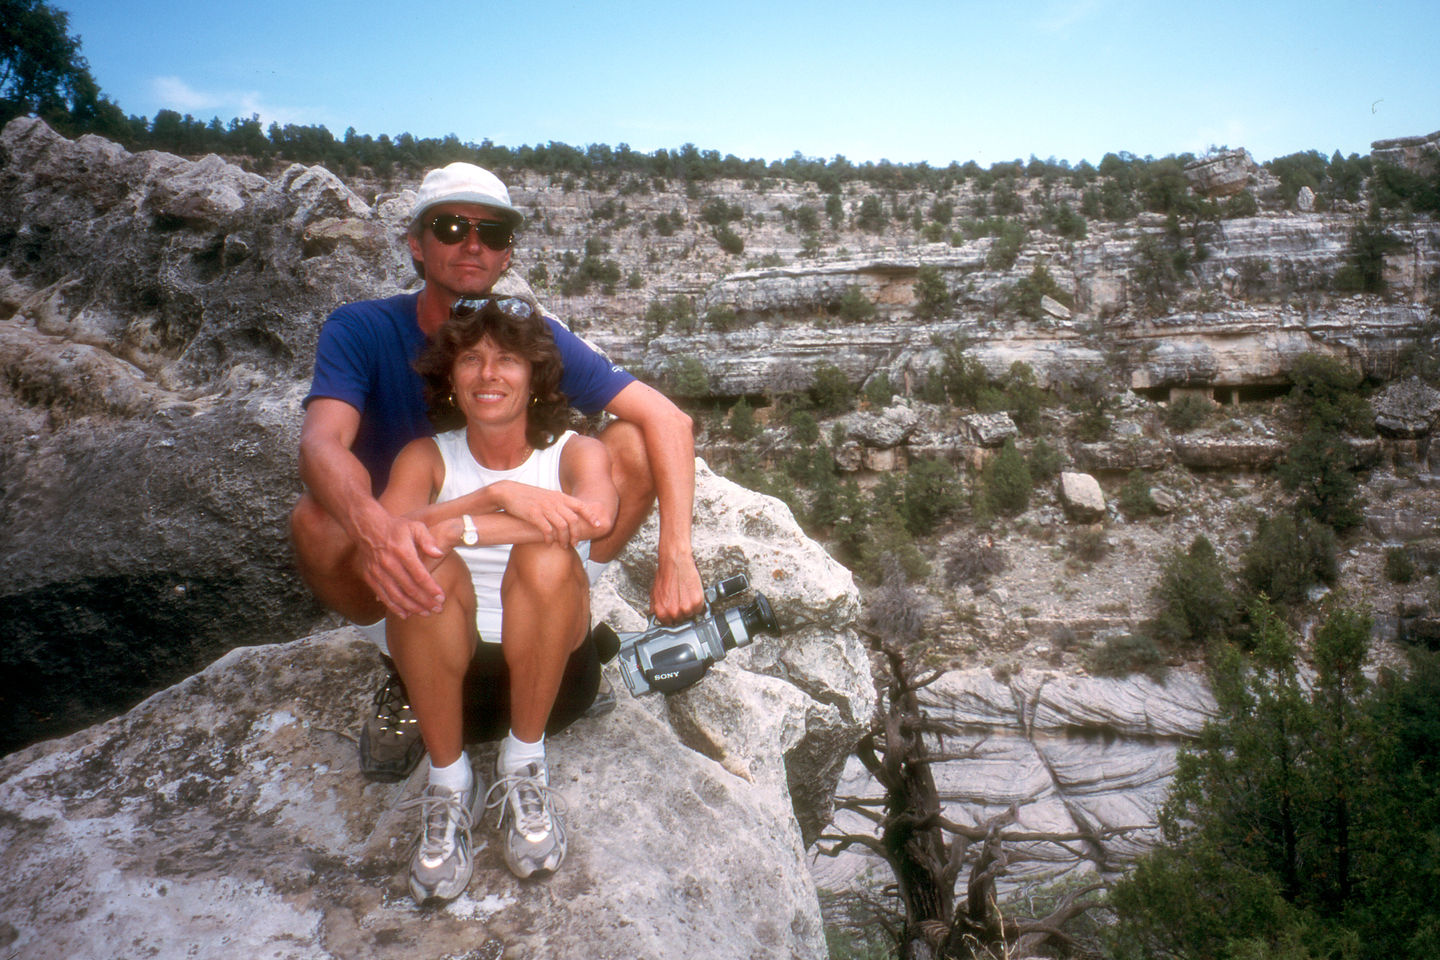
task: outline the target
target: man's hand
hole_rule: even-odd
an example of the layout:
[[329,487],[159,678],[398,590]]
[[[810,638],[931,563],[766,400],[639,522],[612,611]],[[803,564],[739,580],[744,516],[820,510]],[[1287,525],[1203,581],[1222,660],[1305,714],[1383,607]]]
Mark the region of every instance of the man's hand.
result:
[[535,527],[543,534],[546,543],[569,547],[589,537],[589,531],[602,524],[603,518],[598,506],[562,492],[547,490],[525,484],[501,480],[492,487],[496,501],[506,513]]
[[701,610],[704,604],[704,593],[701,578],[692,555],[668,557],[663,556],[659,559],[655,581],[652,587],[651,598],[652,611],[657,620],[665,624],[673,623],[692,617]]
[[387,520],[358,532],[356,539],[356,565],[362,578],[389,611],[403,618],[440,612],[445,599],[443,592],[428,571],[424,558],[439,559],[446,554],[425,523],[386,514]]

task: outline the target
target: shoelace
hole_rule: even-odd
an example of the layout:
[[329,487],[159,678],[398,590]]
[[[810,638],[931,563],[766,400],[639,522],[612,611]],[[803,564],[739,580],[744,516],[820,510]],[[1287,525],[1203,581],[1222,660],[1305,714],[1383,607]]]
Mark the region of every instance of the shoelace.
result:
[[[541,777],[535,765],[531,764],[521,770],[534,771],[529,773],[519,772],[507,775],[497,780],[487,793],[486,809],[500,807],[496,826],[502,824],[507,806],[514,811],[516,829],[530,843],[542,841],[553,829],[559,834],[553,812],[564,812],[563,798]],[[496,792],[503,790],[498,799],[490,799]]]
[[397,809],[404,810],[420,808],[424,826],[419,842],[421,860],[428,866],[436,866],[445,860],[454,849],[456,832],[463,831],[468,842],[472,821],[471,811],[464,804],[462,794],[428,787],[424,794],[401,804]]
[[409,706],[403,686],[398,676],[392,675],[386,685],[376,692],[374,699],[377,720],[379,720],[383,729],[398,736],[404,734],[406,725],[418,723],[414,716],[403,717]]

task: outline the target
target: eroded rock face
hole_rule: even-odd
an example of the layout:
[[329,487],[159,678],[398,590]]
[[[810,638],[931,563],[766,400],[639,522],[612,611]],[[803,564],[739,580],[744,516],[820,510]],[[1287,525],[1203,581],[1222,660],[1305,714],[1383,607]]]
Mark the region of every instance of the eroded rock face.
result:
[[37,120],[20,118],[0,132],[0,387],[0,555],[0,603],[14,628],[0,645],[5,688],[0,752],[39,736],[75,729],[195,671],[231,647],[307,631],[322,615],[292,572],[286,533],[288,512],[300,490],[294,461],[303,399],[319,327],[329,310],[347,300],[397,291],[397,258],[391,251],[337,239],[327,257],[310,257],[304,231],[322,224],[347,224],[399,234],[326,170],[295,168],[277,184],[211,156],[195,162],[155,151],[134,154],[95,136],[66,140]]
[[[803,848],[827,818],[844,759],[875,707],[865,651],[854,629],[860,601],[850,574],[801,533],[784,505],[716,477],[699,465],[696,559],[708,580],[743,571],[770,599],[783,630],[730,653],[699,684],[671,697],[631,698],[613,665],[608,668],[620,705],[605,718],[584,720],[548,741],[553,782],[568,802],[571,845],[566,865],[549,881],[520,883],[508,873],[494,836],[493,815],[477,831],[477,871],[468,893],[442,911],[416,911],[404,880],[416,815],[397,806],[422,788],[423,771],[403,785],[367,784],[357,773],[358,726],[384,673],[379,654],[350,627],[279,645],[237,650],[121,717],[62,740],[41,743],[0,760],[0,837],[14,881],[0,895],[0,947],[36,957],[94,956],[344,958],[460,955],[471,949],[543,957],[824,957],[827,952]],[[657,530],[653,521],[597,586],[593,614],[622,630],[643,629]],[[483,744],[471,753],[480,772],[490,770],[495,748]],[[52,881],[58,868],[71,880],[58,891]]]
[[[983,670],[956,671],[943,676],[924,694],[929,715],[962,725],[966,732],[945,742],[951,752],[977,751],[975,758],[933,766],[947,816],[965,824],[979,824],[1018,804],[1015,830],[1053,834],[1080,833],[1096,838],[1083,846],[1110,872],[1157,842],[1156,815],[1165,796],[1179,749],[1194,739],[1216,708],[1202,677],[1172,670],[1163,683],[1136,676],[1124,679],[1076,677],[1030,668],[1002,680]],[[1045,841],[1014,845],[1026,859],[1013,861],[1005,873],[1006,882],[1021,885],[1096,868],[1063,844]],[[829,890],[884,873],[877,860],[864,853],[816,861],[817,880]],[[851,763],[841,787],[842,794],[877,796],[878,788],[856,761]],[[852,814],[837,815],[837,828],[867,833],[866,824]]]
[[[603,719],[582,721],[550,741],[551,779],[568,802],[569,856],[550,880],[521,883],[505,868],[491,813],[476,830],[476,872],[467,893],[442,910],[417,911],[404,882],[417,813],[399,807],[423,788],[423,769],[406,784],[369,784],[357,773],[355,733],[367,695],[384,675],[377,652],[348,628],[283,645],[240,649],[118,719],[59,741],[36,745],[0,761],[0,834],[9,875],[0,898],[0,950],[25,957],[326,958],[482,956],[689,958],[734,957],[823,958],[826,954],[815,891],[805,866],[802,838],[775,776],[745,778],[683,745],[665,720],[663,705],[635,702],[621,689],[619,707]],[[770,740],[751,765],[780,764],[779,740]],[[493,750],[476,757],[482,772],[493,763]]]
[[1244,190],[1258,168],[1246,149],[1224,151],[1193,161],[1185,166],[1184,173],[1193,190],[1212,199],[1217,199],[1232,196]]

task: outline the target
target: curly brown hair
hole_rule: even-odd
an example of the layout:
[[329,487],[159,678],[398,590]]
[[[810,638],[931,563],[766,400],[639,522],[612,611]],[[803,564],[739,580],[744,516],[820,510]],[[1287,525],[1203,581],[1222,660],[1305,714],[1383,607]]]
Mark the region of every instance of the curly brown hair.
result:
[[563,364],[552,334],[537,302],[524,296],[460,299],[414,366],[423,379],[431,420],[439,430],[464,424],[453,402],[451,374],[457,356],[486,337],[501,347],[517,354],[532,363],[530,387],[532,399],[527,411],[526,441],[537,450],[547,448],[562,434],[568,419],[569,401],[558,388]]

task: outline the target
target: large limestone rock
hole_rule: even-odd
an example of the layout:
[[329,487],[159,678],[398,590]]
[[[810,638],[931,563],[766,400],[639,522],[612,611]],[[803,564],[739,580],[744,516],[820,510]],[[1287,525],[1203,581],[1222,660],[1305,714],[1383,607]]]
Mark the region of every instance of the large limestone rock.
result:
[[[294,576],[287,541],[287,514],[299,491],[294,459],[304,394],[319,326],[330,310],[344,301],[396,292],[408,271],[397,224],[384,220],[326,170],[296,166],[275,183],[213,156],[193,161],[154,151],[133,154],[96,136],[66,140],[35,119],[18,118],[0,132],[0,260],[0,504],[0,596],[12,628],[0,643],[5,692],[0,698],[0,752],[32,738],[76,729],[198,669],[231,647],[304,632],[319,624],[320,612]],[[379,247],[338,240],[320,257],[304,233],[323,224],[359,227],[394,239]]]
[[1104,518],[1106,507],[1105,498],[1097,480],[1091,474],[1068,471],[1062,471],[1059,478],[1058,490],[1061,501],[1071,519],[1083,523],[1092,523]]
[[1184,167],[1184,173],[1193,190],[1212,199],[1217,199],[1232,196],[1243,191],[1258,168],[1246,149],[1225,150],[1193,161]]
[[[947,752],[974,757],[938,764],[933,768],[947,817],[966,824],[980,824],[1017,804],[1016,831],[1056,834],[1081,833],[1093,838],[1082,845],[1108,872],[1117,871],[1160,839],[1155,820],[1174,772],[1177,752],[1195,739],[1216,708],[1204,679],[1189,672],[1171,671],[1162,682],[1138,676],[1121,679],[1070,676],[1046,670],[1026,669],[1002,679],[985,670],[954,671],[945,675],[925,692],[928,715],[958,725],[964,733],[946,741]],[[1025,859],[1015,859],[1004,872],[1004,883],[1022,885],[1095,869],[1093,860],[1082,860],[1077,845],[1042,841],[1014,845]],[[836,859],[821,858],[816,865],[817,880],[825,890],[872,883],[886,872],[869,854],[851,852]],[[877,797],[881,790],[853,760],[840,787],[843,794]],[[853,814],[841,813],[835,825],[842,831],[869,832],[872,826]]]
[[[467,894],[442,911],[416,911],[403,880],[416,815],[398,806],[419,791],[423,772],[404,785],[366,784],[356,770],[356,731],[384,670],[377,652],[348,627],[282,645],[237,650],[121,717],[61,740],[37,744],[0,761],[0,839],[13,880],[0,893],[0,948],[36,958],[86,956],[343,958],[436,956],[633,957],[825,957],[824,939],[804,849],[826,818],[846,756],[875,707],[865,650],[853,628],[860,604],[851,575],[801,534],[785,506],[716,477],[699,465],[696,556],[708,579],[741,571],[771,599],[783,632],[732,652],[701,683],[676,695],[632,699],[611,665],[620,704],[607,718],[583,720],[550,741],[553,781],[567,800],[572,838],[568,862],[551,881],[518,883],[504,866],[490,820],[478,830],[477,874]],[[623,630],[640,629],[653,563],[654,522],[597,586],[594,613]],[[478,767],[487,770],[494,748],[481,746]]]
[[[284,645],[235,650],[202,673],[151,698],[123,717],[59,741],[39,744],[0,761],[0,841],[6,852],[7,881],[0,892],[0,951],[29,958],[355,958],[469,957],[816,958],[826,955],[815,891],[805,866],[801,834],[773,777],[745,778],[684,745],[664,719],[664,704],[641,704],[621,691],[619,708],[601,720],[584,720],[551,741],[552,779],[567,802],[571,849],[562,869],[549,881],[517,882],[504,866],[491,814],[476,831],[476,873],[467,893],[442,910],[415,909],[404,880],[417,814],[400,806],[423,788],[423,772],[400,785],[367,784],[356,770],[354,733],[366,696],[383,674],[377,652],[348,628]],[[780,762],[772,741],[768,752],[745,758],[754,768]]]
[[1371,159],[1377,162],[1389,163],[1414,172],[1423,173],[1432,173],[1440,169],[1440,130],[1426,135],[1395,138],[1372,142]]
[[1406,439],[1428,437],[1440,421],[1440,392],[1426,384],[1416,376],[1389,385],[1371,401],[1375,414],[1375,426],[1383,436]]

